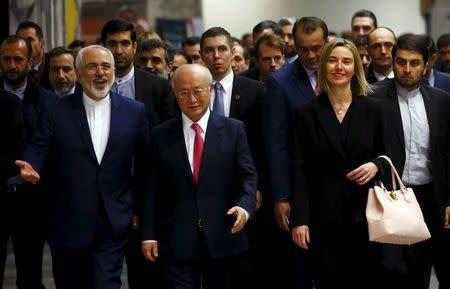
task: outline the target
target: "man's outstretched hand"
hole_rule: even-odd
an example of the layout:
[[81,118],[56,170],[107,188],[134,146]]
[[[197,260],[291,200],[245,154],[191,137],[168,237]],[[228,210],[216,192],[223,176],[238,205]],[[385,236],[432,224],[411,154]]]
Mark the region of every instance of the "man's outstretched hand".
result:
[[16,160],[15,163],[20,169],[20,175],[24,180],[28,182],[35,183],[39,181],[40,180],[40,176],[33,168],[28,162],[20,160]]

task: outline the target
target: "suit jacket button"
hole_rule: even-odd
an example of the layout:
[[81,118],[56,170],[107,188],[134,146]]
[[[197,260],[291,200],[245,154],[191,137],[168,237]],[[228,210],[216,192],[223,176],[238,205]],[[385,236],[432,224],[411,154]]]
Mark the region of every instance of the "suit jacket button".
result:
[[201,218],[199,218],[197,223],[199,228],[202,228],[203,227]]

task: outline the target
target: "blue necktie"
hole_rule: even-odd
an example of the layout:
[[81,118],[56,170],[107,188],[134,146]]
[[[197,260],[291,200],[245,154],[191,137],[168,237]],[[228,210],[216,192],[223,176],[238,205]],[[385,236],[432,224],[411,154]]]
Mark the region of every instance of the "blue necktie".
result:
[[221,115],[224,115],[224,104],[223,99],[222,86],[218,80],[214,85],[215,95],[213,106],[213,109],[214,113]]

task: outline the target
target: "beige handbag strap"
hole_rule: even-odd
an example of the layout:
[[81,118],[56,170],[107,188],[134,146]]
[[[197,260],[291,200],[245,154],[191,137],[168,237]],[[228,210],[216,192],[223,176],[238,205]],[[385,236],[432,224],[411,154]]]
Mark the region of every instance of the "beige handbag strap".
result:
[[402,190],[406,188],[401,179],[390,158],[384,155],[382,155],[378,157],[381,158],[385,159],[389,163],[391,168],[392,182],[393,189],[394,191],[397,190],[397,183],[399,186],[400,190]]

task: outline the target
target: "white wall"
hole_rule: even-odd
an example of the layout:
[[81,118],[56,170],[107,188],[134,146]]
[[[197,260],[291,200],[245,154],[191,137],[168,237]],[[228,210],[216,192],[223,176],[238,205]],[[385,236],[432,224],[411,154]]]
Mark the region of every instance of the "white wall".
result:
[[425,33],[425,23],[420,13],[420,0],[304,0],[227,0],[223,1],[213,0],[202,0],[202,12],[204,23],[206,29],[213,26],[221,26],[228,30],[233,36],[240,37],[243,33],[251,31],[254,25],[263,20],[268,19],[276,21],[282,17],[287,16],[291,16],[299,18],[305,16],[315,16],[324,20],[330,29],[339,33],[344,30],[349,29],[351,17],[356,10],[363,9],[368,9],[376,14],[378,21],[378,25],[386,26],[394,30],[397,35],[407,32],[421,33]]

